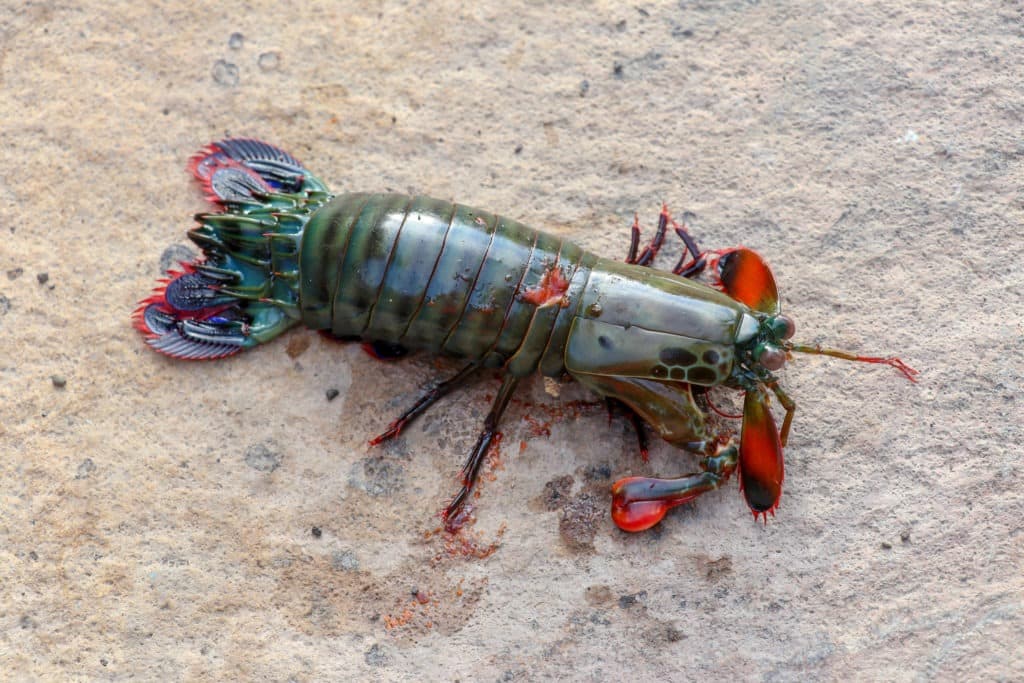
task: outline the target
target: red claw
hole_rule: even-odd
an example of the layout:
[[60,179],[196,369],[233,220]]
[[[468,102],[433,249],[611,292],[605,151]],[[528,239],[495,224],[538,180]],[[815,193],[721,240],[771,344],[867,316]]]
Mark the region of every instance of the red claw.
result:
[[727,295],[755,310],[765,313],[777,313],[779,309],[779,300],[777,286],[771,270],[761,256],[752,250],[743,247],[721,251],[712,261],[712,265],[720,280],[724,291]]
[[670,507],[666,501],[637,501],[615,504],[619,501],[613,501],[612,516],[614,523],[622,530],[628,532],[638,532],[646,530],[656,525],[663,519]]
[[624,531],[631,532],[643,531],[656,525],[664,518],[668,510],[691,501],[715,486],[704,479],[704,475],[696,475],[674,479],[664,479],[644,477],[629,477],[615,482],[612,488],[612,518],[616,525]]
[[773,515],[780,499],[784,477],[783,453],[778,430],[768,405],[767,397],[761,389],[746,392],[740,445],[739,462],[740,484],[745,498],[755,518],[762,515],[766,522],[768,512]]

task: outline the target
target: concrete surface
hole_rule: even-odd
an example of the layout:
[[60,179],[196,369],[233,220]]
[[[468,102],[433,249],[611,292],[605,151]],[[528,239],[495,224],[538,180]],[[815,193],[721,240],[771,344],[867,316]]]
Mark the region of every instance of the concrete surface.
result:
[[[313,2],[117,3],[6,2],[0,9],[0,676],[6,680],[807,680],[1021,680],[1024,676],[1024,524],[1021,411],[1024,157],[1024,12],[1017,2],[589,2],[556,8],[540,2]],[[659,443],[643,465],[625,419],[608,420],[580,389],[566,386],[555,400],[535,381],[507,415],[501,454],[483,483],[475,527],[456,540],[437,532],[438,518],[497,385],[492,378],[447,401],[387,449],[371,450],[365,441],[450,365],[424,357],[386,365],[306,331],[221,363],[172,362],[146,350],[128,319],[204,203],[182,169],[192,151],[225,135],[260,136],[295,153],[337,189],[416,191],[481,206],[573,238],[601,254],[622,256],[633,211],[650,227],[663,200],[686,217],[704,246],[753,245],[771,261],[800,338],[866,353],[897,353],[922,372],[918,386],[883,368],[801,356],[784,371],[784,385],[800,405],[789,446],[783,507],[767,527],[753,522],[734,484],[674,513],[652,533],[620,534],[607,517],[609,482],[632,473],[678,474],[694,468],[692,458]]]

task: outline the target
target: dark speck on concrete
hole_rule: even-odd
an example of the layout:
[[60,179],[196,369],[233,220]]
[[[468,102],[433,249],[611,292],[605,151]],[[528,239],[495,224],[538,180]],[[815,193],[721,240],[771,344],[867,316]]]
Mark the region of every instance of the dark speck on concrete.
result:
[[49,276],[47,272],[41,272],[36,275],[37,282],[41,285],[45,284],[49,281]]
[[251,445],[247,448],[244,455],[245,461],[252,468],[262,472],[272,472],[280,466],[283,458],[275,442],[269,440],[264,442]]
[[388,663],[389,659],[385,651],[381,648],[379,644],[375,644],[369,648],[364,655],[364,659],[367,665],[377,667],[385,667]]
[[559,526],[559,530],[564,543],[573,551],[582,552],[592,551],[598,523],[604,516],[604,508],[598,502],[595,496],[588,492],[582,492],[565,503]]
[[606,463],[602,464],[592,465],[585,468],[583,472],[584,478],[589,481],[605,481],[611,478],[611,467]]
[[404,475],[404,468],[401,463],[391,460],[372,456],[363,459],[360,464],[356,464],[353,476],[349,480],[350,485],[363,490],[371,496],[388,496],[400,490],[403,485]]
[[706,579],[712,582],[715,582],[729,575],[732,570],[731,557],[725,555],[716,560],[705,558],[698,562],[700,567],[703,571]]
[[11,307],[10,299],[0,293],[0,316],[4,315],[8,313]]
[[322,537],[322,529],[317,526],[312,526],[311,533],[313,537],[318,539]]
[[66,387],[67,381],[63,375],[55,374],[51,376],[51,380],[52,384],[55,388],[62,389]]
[[620,608],[625,609],[630,608],[639,603],[645,602],[647,597],[647,591],[641,591],[634,594],[621,595],[618,602]]
[[891,543],[882,541],[884,542],[881,542],[881,548],[884,550],[889,550],[893,547]]
[[331,560],[332,567],[336,570],[347,571],[356,571],[359,567],[359,561],[355,554],[350,550],[345,550],[336,552],[332,555]]
[[240,32],[233,32],[229,37],[228,43],[228,47],[233,50],[238,50],[242,48],[244,44],[244,35]]
[[8,279],[13,280],[17,279],[19,277],[24,273],[24,269],[20,267],[16,267],[7,271],[7,275]]
[[173,268],[177,268],[182,261],[189,262],[195,259],[195,253],[186,246],[179,244],[168,246],[162,253],[159,261],[161,273],[165,274]]
[[108,665],[108,660],[104,658],[102,658],[99,660],[102,666],[105,667]]
[[331,388],[326,391],[325,394],[328,401],[333,401],[340,394],[339,390],[335,388]]
[[624,66],[620,63],[615,63],[613,67],[613,74],[615,78],[622,79],[623,75]]
[[90,458],[86,458],[78,466],[75,477],[77,479],[84,479],[91,475],[90,474],[96,470],[96,466]]
[[545,483],[542,498],[543,507],[547,510],[551,511],[559,509],[565,504],[569,497],[574,481],[572,475],[563,475]]
[[589,91],[590,85],[588,80],[582,80],[579,86],[579,93],[580,97],[585,97]]

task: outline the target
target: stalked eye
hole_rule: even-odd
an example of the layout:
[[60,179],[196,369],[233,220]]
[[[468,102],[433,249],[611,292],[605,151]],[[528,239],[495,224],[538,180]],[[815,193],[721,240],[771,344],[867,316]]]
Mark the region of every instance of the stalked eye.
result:
[[770,371],[780,370],[784,365],[786,360],[786,354],[784,350],[775,346],[767,344],[761,344],[755,351],[755,359],[761,366]]
[[780,313],[774,320],[774,326],[777,337],[783,339],[790,339],[795,333],[795,322],[789,317]]

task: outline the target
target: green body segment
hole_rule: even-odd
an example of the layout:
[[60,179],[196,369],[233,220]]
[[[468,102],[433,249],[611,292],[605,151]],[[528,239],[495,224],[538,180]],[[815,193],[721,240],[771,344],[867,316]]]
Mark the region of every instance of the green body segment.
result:
[[727,381],[732,369],[736,339],[741,333],[747,307],[708,287],[674,275],[599,258],[562,239],[490,213],[452,203],[418,196],[355,193],[338,195],[313,214],[303,230],[299,248],[299,310],[304,324],[342,337],[387,342],[468,359],[523,377],[532,373],[630,377],[714,385]]
[[[544,303],[528,296],[556,271],[564,281],[585,282],[592,259],[576,246],[491,213],[427,197],[386,194],[340,194],[311,216],[303,231],[299,249],[300,273],[299,306],[303,322],[313,328],[330,330],[335,336],[387,342],[478,361],[523,376],[536,372],[546,355],[550,375],[562,374],[564,344],[572,318],[558,315],[579,301],[561,294]],[[553,338],[562,338],[562,346],[548,344]],[[556,321],[562,325],[561,334],[555,335]]]

